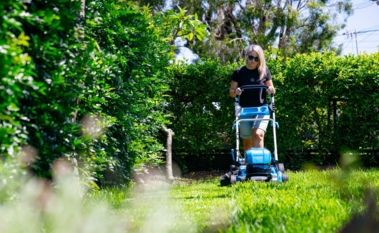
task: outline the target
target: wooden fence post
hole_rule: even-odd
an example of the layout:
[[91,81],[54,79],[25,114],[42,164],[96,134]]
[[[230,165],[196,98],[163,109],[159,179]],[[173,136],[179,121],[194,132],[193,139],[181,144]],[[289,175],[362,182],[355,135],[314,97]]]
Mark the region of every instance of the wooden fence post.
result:
[[166,171],[167,177],[169,180],[173,180],[174,179],[172,165],[172,138],[174,134],[173,130],[171,129],[166,128],[168,127],[163,126],[164,131],[167,133],[166,150]]

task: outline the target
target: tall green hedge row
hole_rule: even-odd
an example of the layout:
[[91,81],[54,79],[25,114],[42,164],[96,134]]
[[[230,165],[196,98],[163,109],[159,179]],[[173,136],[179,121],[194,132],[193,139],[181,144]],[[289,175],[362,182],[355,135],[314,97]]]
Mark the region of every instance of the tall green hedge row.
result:
[[174,140],[174,149],[178,151],[197,151],[212,150],[227,147],[233,142],[231,137],[232,129],[232,122],[234,118],[234,109],[233,100],[227,97],[230,83],[229,77],[232,70],[237,67],[234,65],[225,65],[221,64],[215,60],[208,60],[197,64],[187,65],[176,64],[170,67],[169,71],[171,90],[170,94],[171,98],[169,107],[169,111],[173,113],[172,123],[172,127],[175,133]]
[[[274,65],[278,76],[277,86],[279,91],[278,98],[280,102],[278,113],[285,127],[286,132],[293,131],[293,133],[284,133],[283,138],[289,139],[282,145],[286,148],[299,149],[303,148],[330,149],[338,150],[342,147],[347,147],[353,149],[372,149],[378,147],[379,105],[378,99],[379,75],[379,53],[371,55],[337,57],[332,54],[319,54],[299,55],[286,62],[284,67],[278,62]],[[294,121],[291,127],[290,121]],[[279,74],[278,70],[282,70]]]
[[[338,57],[332,54],[316,54],[298,55],[286,62],[284,67],[277,60],[271,63],[278,77],[277,83],[278,91],[278,114],[281,122],[282,132],[279,137],[281,147],[285,150],[293,149],[300,151],[306,149],[312,149],[320,152],[320,156],[316,158],[300,158],[305,162],[310,160],[322,164],[327,162],[334,163],[337,158],[327,157],[329,152],[340,154],[347,150],[359,151],[378,149],[379,145],[379,101],[379,54]],[[374,157],[364,157],[366,165],[379,165]]]
[[[277,89],[276,102],[276,115],[279,122],[278,137],[278,146],[281,159],[291,163],[293,168],[300,168],[303,163],[310,162],[320,165],[335,164],[339,160],[338,155],[347,150],[359,151],[378,149],[379,143],[378,133],[379,125],[379,54],[340,57],[333,54],[311,53],[313,54],[300,54],[292,58],[284,59],[274,54],[268,54],[268,63]],[[171,69],[173,80],[172,96],[173,100],[171,108],[174,113],[172,126],[176,134],[174,140],[174,146],[178,152],[187,151],[197,151],[202,154],[212,151],[232,148],[235,144],[235,137],[232,125],[234,118],[233,100],[228,97],[231,72],[244,63],[238,64],[225,65],[215,61],[205,61],[198,64],[187,66],[178,66]],[[267,147],[272,147],[272,136],[269,132],[266,141]],[[375,157],[365,158],[368,164],[372,162],[377,165]],[[304,155],[303,151],[311,151],[308,157]]]
[[166,102],[164,94],[169,87],[163,74],[172,53],[159,28],[154,26],[154,20],[149,9],[138,7],[126,1],[86,0],[86,18],[82,22],[79,17],[80,1],[63,0],[37,1],[5,0],[0,3],[0,54],[1,93],[0,108],[0,152],[3,157],[18,157],[33,148],[35,159],[31,166],[31,171],[37,175],[49,177],[51,166],[57,158],[76,158],[84,171],[90,171],[90,176],[101,179],[106,174],[116,174],[118,180],[127,180],[130,176],[131,167],[137,162],[155,161],[164,148],[157,138],[160,126],[167,122],[166,114],[163,110]]

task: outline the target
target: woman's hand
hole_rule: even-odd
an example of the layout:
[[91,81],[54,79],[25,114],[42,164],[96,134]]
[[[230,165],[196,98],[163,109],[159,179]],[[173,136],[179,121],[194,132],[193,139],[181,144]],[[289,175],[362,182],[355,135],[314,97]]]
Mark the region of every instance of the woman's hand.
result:
[[238,96],[242,94],[242,92],[241,87],[240,89],[239,87],[235,89],[235,94]]
[[268,94],[270,94],[274,95],[275,93],[275,88],[272,86],[268,86],[267,91]]

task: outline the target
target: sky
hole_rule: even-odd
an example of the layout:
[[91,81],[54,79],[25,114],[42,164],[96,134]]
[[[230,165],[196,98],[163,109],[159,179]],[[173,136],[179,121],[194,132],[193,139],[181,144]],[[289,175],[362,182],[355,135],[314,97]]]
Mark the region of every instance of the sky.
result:
[[347,23],[346,27],[339,32],[337,37],[334,40],[336,44],[343,44],[342,51],[342,55],[368,53],[373,53],[379,51],[379,5],[376,4],[376,2],[369,0],[353,0],[353,7],[354,11],[352,15],[347,19]]

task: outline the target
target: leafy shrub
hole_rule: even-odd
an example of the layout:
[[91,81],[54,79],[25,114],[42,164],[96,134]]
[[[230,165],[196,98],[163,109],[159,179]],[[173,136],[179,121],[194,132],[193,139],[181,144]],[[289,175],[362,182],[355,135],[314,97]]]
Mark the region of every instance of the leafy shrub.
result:
[[374,149],[378,147],[378,133],[377,129],[378,115],[378,94],[373,90],[378,88],[379,80],[379,74],[377,70],[379,59],[378,54],[342,57],[338,57],[333,54],[322,54],[314,53],[306,55],[299,55],[287,60],[276,84],[278,91],[277,99],[278,105],[277,115],[284,133],[279,133],[279,145],[282,150],[293,149],[299,151],[309,149],[317,151],[321,157],[306,158],[321,165],[327,163],[335,163],[338,158],[332,157],[325,157],[331,152],[337,153],[344,148],[348,148],[356,150],[363,149]]
[[141,8],[127,2],[111,2],[98,0],[86,1],[86,21],[79,22],[80,1],[55,0],[53,1],[2,1],[0,7],[5,13],[0,22],[1,71],[3,75],[1,81],[2,111],[0,137],[2,154],[20,155],[22,146],[30,146],[36,150],[35,162],[31,166],[31,171],[38,176],[51,177],[50,168],[55,160],[62,157],[78,160],[83,173],[102,180],[105,175],[117,176],[117,182],[127,181],[130,177],[130,170],[137,163],[157,163],[163,147],[157,138],[161,127],[167,120],[164,110],[166,103],[165,96],[168,86],[164,73],[172,54],[171,47],[162,36],[162,32],[154,24],[155,20],[148,8]]
[[169,73],[171,81],[170,85],[171,89],[170,95],[172,99],[168,108],[173,114],[172,127],[175,133],[174,140],[175,150],[182,151],[202,151],[206,150],[210,151],[216,149],[227,147],[233,142],[230,137],[232,130],[231,123],[234,118],[234,110],[233,100],[227,96],[230,83],[228,77],[232,69],[233,65],[222,65],[216,60],[213,61],[209,60],[197,64],[187,65],[176,64],[170,67]]
[[34,69],[34,64],[31,57],[24,51],[30,45],[30,38],[25,33],[22,27],[21,21],[34,19],[34,16],[26,13],[25,8],[21,2],[17,1],[5,0],[0,5],[0,11],[3,12],[0,17],[0,89],[1,93],[0,98],[0,154],[15,157],[24,143],[27,137],[27,132],[21,122],[30,121],[28,117],[20,111],[20,103],[26,89],[39,89],[39,84],[33,79]]
[[[169,89],[165,75],[165,69],[172,54],[169,45],[159,36],[160,32],[154,25],[154,20],[147,8],[138,8],[128,3],[111,3],[107,1],[90,1],[87,22],[87,35],[96,41],[101,49],[99,56],[108,60],[101,62],[108,67],[99,67],[96,77],[103,77],[110,88],[112,94],[107,98],[107,102],[101,105],[101,112],[111,116],[118,120],[106,131],[106,140],[100,142],[98,146],[104,149],[107,154],[117,160],[118,166],[114,175],[129,176],[128,172],[135,163],[152,163],[157,162],[163,148],[157,139],[161,126],[167,122],[166,116],[164,112],[165,106],[165,92]],[[104,90],[103,86],[99,87]]]
[[[345,149],[362,150],[378,148],[378,95],[377,91],[379,79],[378,66],[379,59],[378,54],[349,57],[339,57],[331,53],[313,53],[311,54],[300,54],[292,58],[283,59],[279,56],[269,56],[268,63],[277,89],[276,102],[276,116],[280,126],[278,133],[278,144],[280,159],[284,160],[292,168],[301,168],[303,164],[308,162],[320,165],[337,164],[339,157],[340,151]],[[192,65],[179,65],[171,67],[172,91],[172,103],[169,108],[173,112],[174,148],[178,151],[188,151],[192,154],[201,151],[212,151],[233,147],[235,137],[231,128],[234,118],[233,101],[228,96],[228,88],[230,84],[230,75],[237,66],[236,64],[225,65],[218,62],[209,60]],[[364,155],[362,160],[365,165],[377,165],[374,158],[378,155]],[[265,143],[268,148],[273,148],[271,130],[268,131]]]

